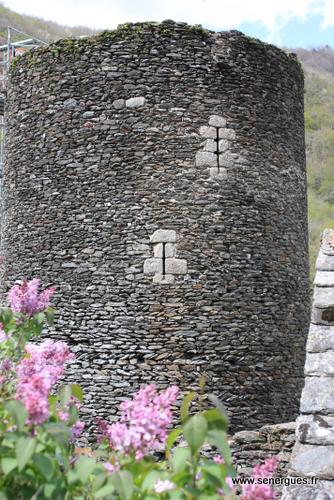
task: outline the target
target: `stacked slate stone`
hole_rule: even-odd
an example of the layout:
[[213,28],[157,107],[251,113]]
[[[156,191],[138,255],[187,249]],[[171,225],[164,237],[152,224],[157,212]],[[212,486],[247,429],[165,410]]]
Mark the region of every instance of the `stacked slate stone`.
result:
[[295,440],[295,432],[296,426],[295,422],[286,423],[262,426],[260,429],[251,431],[240,431],[234,434],[230,442],[231,451],[238,476],[243,477],[251,477],[253,467],[258,464],[262,463],[269,457],[275,456],[279,461],[276,477],[284,478],[287,475],[288,465]]
[[295,56],[234,31],[215,33],[181,23],[166,21],[160,24],[141,23],[127,25],[92,38],[60,41],[21,56],[12,67],[8,91],[6,147],[7,153],[4,171],[1,246],[2,265],[1,284],[3,297],[15,280],[40,276],[44,285],[53,284],[57,290],[55,301],[58,313],[54,330],[47,335],[68,341],[77,359],[68,372],[68,379],[83,384],[86,394],[83,410],[90,417],[116,418],[118,404],[144,384],[155,383],[161,388],[177,383],[183,391],[197,388],[200,375],[206,376],[207,389],[221,398],[228,408],[234,429],[287,421],[297,416],[304,361],[304,347],[308,325],[308,266],[302,70]]
[[334,498],[334,230],[326,230],[323,235],[319,254],[316,265],[317,269],[314,285],[314,294],[311,323],[308,337],[305,370],[305,386],[302,393],[301,402],[301,414],[297,420],[297,441],[291,459],[289,475],[308,478],[317,478],[317,484],[304,486],[296,485],[285,488],[282,499],[301,500],[308,499],[329,500]]

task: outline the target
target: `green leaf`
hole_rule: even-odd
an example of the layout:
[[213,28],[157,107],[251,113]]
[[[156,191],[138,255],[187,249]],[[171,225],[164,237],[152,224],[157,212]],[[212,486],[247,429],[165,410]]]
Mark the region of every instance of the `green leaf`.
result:
[[208,429],[211,430],[218,430],[227,431],[228,427],[228,421],[225,415],[222,414],[219,409],[215,408],[216,409],[211,409],[206,411],[202,414],[206,420],[208,425]]
[[192,401],[196,396],[196,393],[194,392],[190,392],[183,399],[180,411],[180,415],[182,423],[184,423],[189,417],[189,411],[190,405]]
[[78,460],[77,460],[75,464],[75,468],[77,472],[78,479],[83,483],[86,483],[89,477],[92,473],[96,467],[97,465],[96,461],[92,458],[83,456],[80,456]]
[[205,389],[206,381],[206,379],[202,374],[199,379],[199,384],[200,392],[203,393],[204,393]]
[[159,472],[155,470],[154,470],[147,474],[141,486],[141,488],[143,491],[152,489],[153,488],[156,481],[160,478],[161,474],[159,474]]
[[187,466],[187,463],[191,458],[190,448],[176,448],[173,453],[172,459],[171,460],[173,471],[176,475],[177,474],[185,470]]
[[227,414],[227,411],[225,406],[217,396],[213,394],[208,394],[208,398],[215,406],[225,418],[227,421],[228,423],[229,421]]
[[[94,471],[94,476],[91,481],[92,491],[96,491],[106,484],[106,472],[104,466],[100,463],[98,464],[102,467],[101,468],[100,474],[96,468]],[[97,457],[94,454],[95,458]]]
[[184,496],[182,492],[178,491],[169,491],[168,493],[170,500],[183,500],[184,498]]
[[224,459],[227,464],[231,463],[232,462],[232,458],[230,449],[227,440],[227,436],[226,432],[218,430],[212,430],[214,431],[209,431],[207,435],[207,439],[208,443],[217,447]]
[[121,471],[111,475],[111,480],[117,492],[120,496],[122,500],[129,500],[131,499],[134,487],[133,478],[132,474],[127,471]]
[[48,398],[49,403],[50,407],[50,411],[53,412],[56,410],[56,406],[58,401],[58,397],[55,395],[49,395]]
[[111,494],[115,491],[115,488],[111,481],[108,481],[108,483],[94,493],[94,498],[102,498],[107,496]]
[[45,498],[55,498],[54,493],[57,488],[57,485],[55,484],[46,484],[44,487],[44,492]]
[[67,423],[67,425],[71,426],[75,424],[75,423],[78,419],[78,412],[77,408],[73,405],[69,407],[69,419]]
[[70,401],[72,394],[71,384],[70,386],[69,384],[62,387],[59,393],[60,405],[61,403],[62,407],[67,407]]
[[181,433],[182,435],[182,428],[180,427],[173,429],[168,435],[166,442],[166,446],[168,450],[170,450]]
[[45,316],[44,312],[39,312],[33,316],[33,319],[37,324],[39,326],[43,325],[45,320]]
[[208,427],[206,419],[201,415],[195,415],[191,417],[186,423],[183,428],[183,434],[193,453],[197,452],[197,451],[203,444],[205,440],[207,432]]
[[36,445],[36,439],[32,438],[26,438],[22,437],[18,439],[16,446],[16,457],[19,471],[22,471],[30,459],[34,452]]
[[13,400],[12,400],[5,404],[5,408],[13,419],[18,430],[22,431],[26,421],[28,417],[28,413],[24,406],[21,402]]
[[0,322],[5,326],[12,320],[13,316],[12,310],[9,308],[1,308],[0,313]]
[[82,388],[77,384],[72,384],[70,385],[71,389],[72,395],[76,398],[81,402],[83,401],[83,398],[84,396]]
[[16,468],[17,464],[17,462],[16,458],[10,457],[6,457],[8,458],[2,458],[1,461],[1,466],[2,470],[5,475],[9,474],[12,470]]
[[44,424],[44,427],[48,434],[54,438],[58,443],[63,444],[67,444],[70,437],[70,431],[66,425],[62,423],[58,422],[60,423],[50,423]]
[[54,308],[50,307],[48,307],[45,312],[45,315],[48,325],[51,326],[54,324]]
[[33,456],[33,461],[39,471],[45,478],[49,480],[53,476],[55,469],[55,465],[53,461],[52,461],[50,457],[44,454],[37,454]]
[[204,466],[201,469],[203,476],[213,487],[218,488],[223,485],[225,477],[226,477],[226,467],[222,465],[220,465],[213,463],[209,463]]

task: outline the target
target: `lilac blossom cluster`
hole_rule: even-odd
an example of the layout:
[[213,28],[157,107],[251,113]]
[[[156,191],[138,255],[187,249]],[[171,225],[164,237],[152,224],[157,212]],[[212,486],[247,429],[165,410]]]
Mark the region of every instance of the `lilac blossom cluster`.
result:
[[54,288],[50,287],[39,293],[40,279],[35,278],[30,281],[26,281],[19,285],[14,285],[10,290],[8,296],[9,303],[11,308],[14,313],[21,313],[29,317],[30,317],[37,313],[45,310],[49,305],[50,300],[54,293]]
[[48,397],[51,389],[63,374],[65,363],[75,357],[70,352],[67,345],[63,342],[59,341],[55,342],[49,339],[38,345],[29,343],[25,347],[27,356],[22,359],[17,366],[17,374],[18,378],[16,394],[16,399],[20,400],[24,403],[29,415],[29,423],[34,424],[40,424],[49,418],[49,410]]
[[275,456],[270,458],[266,459],[264,463],[256,465],[253,469],[253,473],[252,475],[255,480],[254,484],[246,484],[242,485],[242,491],[241,500],[274,500],[276,497],[276,493],[270,485],[266,484],[257,484],[258,479],[268,478],[272,478],[275,471],[276,471],[278,464],[278,460]]
[[163,392],[158,394],[155,385],[151,384],[140,390],[134,395],[133,399],[124,401],[121,405],[121,418],[119,422],[109,425],[105,422],[100,422],[99,427],[103,434],[109,441],[111,448],[126,455],[135,454],[135,459],[140,460],[151,451],[159,449],[166,442],[168,426],[172,423],[172,415],[171,406],[175,403],[179,390],[177,386],[171,386]]

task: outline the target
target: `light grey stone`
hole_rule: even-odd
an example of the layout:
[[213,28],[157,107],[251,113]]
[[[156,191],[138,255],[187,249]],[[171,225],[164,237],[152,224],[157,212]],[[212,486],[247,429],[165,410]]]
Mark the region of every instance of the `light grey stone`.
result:
[[226,125],[226,119],[218,115],[211,115],[209,119],[209,125],[215,127],[225,127]]
[[210,168],[210,177],[222,180],[226,178],[227,176],[227,169],[220,167],[218,170],[218,167],[214,167]]
[[62,264],[62,268],[76,268],[77,266],[78,265],[74,262],[65,262],[63,263]]
[[322,234],[321,237],[321,250],[327,254],[334,256],[334,230],[332,229],[325,229]]
[[328,412],[334,412],[334,377],[327,377],[323,376],[319,377],[307,377],[305,379],[305,385],[302,392],[301,401],[301,413],[314,413],[323,411]]
[[199,130],[200,135],[206,138],[216,139],[217,137],[217,133],[216,128],[208,126],[201,126]]
[[307,353],[305,365],[305,375],[312,376],[312,375],[317,376],[334,376],[334,351],[330,350],[329,351],[318,353]]
[[334,327],[334,305],[325,307],[321,307],[314,305],[313,306],[311,316],[311,322],[316,325],[326,325],[330,326],[333,325]]
[[73,98],[68,98],[70,99],[65,100],[63,104],[65,106],[63,107],[69,109],[73,109],[77,106],[78,102],[77,100]]
[[[165,243],[165,258],[172,257],[174,257],[176,252],[175,245],[174,243]],[[163,256],[163,243],[156,243],[158,244],[154,244],[154,257],[158,258],[162,258]]]
[[205,151],[200,151],[196,153],[196,166],[203,167],[201,166],[208,167],[213,167],[217,166],[217,156],[216,154]]
[[226,151],[218,156],[219,160],[219,166],[222,167],[229,168],[233,166],[235,162],[235,158],[230,152]]
[[154,283],[165,284],[173,284],[175,280],[175,279],[174,275],[170,274],[157,274],[153,277],[153,281]]
[[94,113],[95,115],[94,111],[87,111],[83,113],[83,118],[90,118],[94,117]]
[[176,248],[174,244],[172,243],[166,243],[165,248],[165,257],[167,258],[171,257],[175,257],[176,253]]
[[219,152],[224,152],[228,150],[230,145],[228,140],[224,139],[222,139],[218,141],[218,146]]
[[[305,485],[297,484],[292,484],[284,486],[280,500],[334,500],[334,484],[332,481],[318,480],[317,479],[316,484],[309,484]],[[296,483],[298,478],[291,478],[292,482],[294,479]],[[288,476],[285,480],[289,480]]]
[[315,307],[319,307],[334,306],[334,288],[332,287],[316,287],[314,291],[313,300],[313,304]]
[[216,153],[217,151],[217,141],[216,141],[213,139],[207,139],[205,143],[204,150],[208,152]]
[[149,258],[144,261],[144,273],[147,274],[151,274],[162,273],[162,260],[157,258]]
[[334,287],[334,270],[332,271],[319,271],[319,269],[316,273],[315,279],[314,281],[314,285],[321,287]]
[[222,139],[234,140],[236,135],[234,130],[232,129],[223,128],[219,128],[219,138]]
[[256,431],[240,431],[235,434],[234,434],[233,438],[236,442],[243,443],[260,442],[264,442],[265,441],[265,437],[258,432]]
[[297,442],[293,450],[291,457],[289,474],[295,476],[301,476],[310,477],[314,476],[320,479],[330,480],[334,480],[334,469],[333,465],[334,461],[334,446],[327,446],[303,444]]
[[334,271],[334,255],[329,254],[325,253],[321,250],[320,249],[316,263],[316,268],[317,270],[326,271]]
[[172,258],[168,258],[165,263],[165,267],[166,273],[175,274],[186,274],[187,272],[187,264],[186,260],[182,259]]
[[121,109],[125,107],[125,100],[123,99],[118,99],[114,100],[112,104],[115,109]]
[[301,443],[309,444],[326,445],[334,445],[334,417],[322,415],[316,414],[318,415],[302,415],[298,417],[297,422],[296,435],[298,439]]
[[151,244],[152,243],[160,243],[164,242],[169,243],[175,243],[177,238],[175,230],[167,230],[159,229],[154,232],[150,237]]
[[296,422],[283,422],[285,423],[275,424],[271,424],[262,426],[259,430],[259,432],[272,435],[277,434],[292,433],[295,431],[296,427]]
[[314,324],[311,323],[308,336],[307,345],[307,352],[323,352],[329,349],[334,349],[334,326],[329,326]]
[[162,258],[163,256],[163,243],[156,243],[158,244],[154,244],[153,249],[155,259],[156,258]]
[[127,99],[125,103],[126,107],[133,108],[140,107],[145,105],[146,101],[145,97],[135,97]]

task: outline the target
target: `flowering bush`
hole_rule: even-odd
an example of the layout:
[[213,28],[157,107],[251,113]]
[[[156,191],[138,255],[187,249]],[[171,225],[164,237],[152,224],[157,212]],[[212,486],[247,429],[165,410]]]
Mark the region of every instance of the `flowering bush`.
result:
[[[65,343],[48,339],[38,344],[29,340],[39,336],[45,323],[52,325],[54,311],[48,306],[53,293],[52,287],[39,293],[39,280],[35,279],[12,288],[9,294],[10,307],[0,311],[0,499],[106,499],[137,500],[170,499],[236,499],[232,479],[235,475],[226,436],[228,421],[223,409],[213,396],[208,396],[216,407],[190,415],[189,410],[192,401],[198,398],[202,403],[202,395],[186,394],[181,406],[180,426],[170,430],[173,418],[172,409],[179,394],[178,388],[173,386],[159,393],[153,384],[142,388],[133,398],[122,403],[120,421],[112,424],[104,421],[96,422],[101,435],[93,449],[85,449],[85,454],[81,454],[74,444],[85,426],[79,419],[79,411],[83,396],[81,388],[77,384],[64,385],[55,394],[55,387],[63,376],[65,365],[75,358]],[[242,500],[276,498],[270,486],[256,484],[242,485]],[[277,465],[276,459],[272,458],[254,469],[254,478],[271,477]],[[211,444],[219,453],[211,459],[201,457],[200,450],[204,444]],[[164,459],[157,460],[153,452],[164,453]]]

